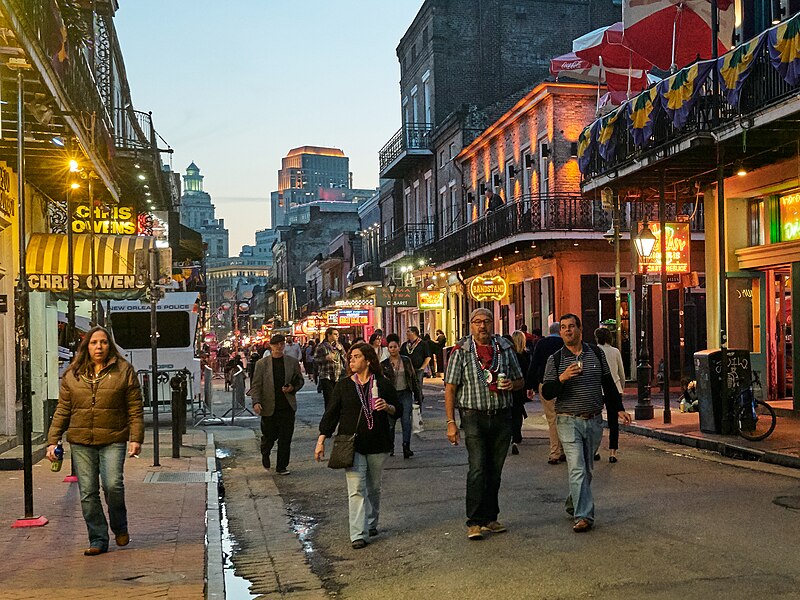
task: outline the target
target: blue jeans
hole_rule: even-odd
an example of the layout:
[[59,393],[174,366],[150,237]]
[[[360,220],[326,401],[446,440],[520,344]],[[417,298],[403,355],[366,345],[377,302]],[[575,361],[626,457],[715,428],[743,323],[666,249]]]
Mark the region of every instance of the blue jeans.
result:
[[[401,423],[402,429],[403,445],[410,445],[412,430],[412,423],[411,421],[413,405],[413,395],[410,390],[407,389],[398,391],[397,395],[402,407],[402,411],[398,417]],[[394,441],[396,423],[398,419],[391,419],[391,430],[392,438]]]
[[368,538],[369,529],[377,528],[380,506],[381,479],[384,463],[388,457],[388,453],[369,454],[365,455],[355,452],[353,466],[345,470],[349,501],[349,528],[351,541]]
[[462,410],[460,411],[465,443],[468,453],[469,468],[467,477],[466,502],[467,525],[484,525],[497,519],[499,512],[499,503],[498,499],[502,470],[510,444],[512,429],[511,410],[507,409],[491,414],[487,411]]
[[575,520],[585,519],[590,522],[594,522],[594,504],[591,489],[592,473],[595,455],[599,449],[602,437],[602,416],[598,415],[590,419],[584,419],[568,415],[558,414],[557,419],[558,436],[565,452],[569,476],[569,495],[566,501],[566,506],[568,513],[572,507]]
[[[127,516],[124,495],[123,470],[128,445],[123,442],[100,446],[91,446],[76,444],[70,445],[79,487],[82,513],[87,526],[90,546],[107,550],[109,543],[109,521],[112,531],[116,534],[126,533],[128,529]],[[101,481],[108,510],[109,519],[107,523],[100,499],[100,483]]]
[[420,397],[420,403],[424,401],[424,391],[423,387],[424,375],[424,369],[416,370],[416,374],[418,382]]

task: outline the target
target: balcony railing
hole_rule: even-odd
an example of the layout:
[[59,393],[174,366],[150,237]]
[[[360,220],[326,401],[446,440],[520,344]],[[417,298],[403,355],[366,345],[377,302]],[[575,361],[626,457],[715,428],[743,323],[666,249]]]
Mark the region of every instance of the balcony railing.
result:
[[394,232],[393,235],[385,240],[381,247],[381,253],[382,261],[401,254],[413,254],[415,250],[426,245],[431,243],[434,239],[434,228],[432,223],[423,223],[421,224],[409,224]]
[[153,129],[152,116],[148,113],[131,109],[115,109],[115,146],[122,150],[149,150],[153,148],[155,134]]
[[[521,234],[553,231],[606,232],[613,226],[611,212],[603,209],[600,201],[575,194],[521,196],[497,210],[471,223],[423,248],[424,253],[433,263],[449,262],[463,257],[504,240],[510,240]],[[631,223],[646,220],[655,221],[659,220],[658,203],[650,202],[624,203],[620,211],[620,229],[629,232]],[[666,220],[676,220],[679,214],[691,214],[694,208],[693,202],[679,203],[671,202],[666,205]],[[691,224],[692,231],[703,231],[704,222],[701,202]]]
[[662,109],[657,114],[652,135],[646,148],[637,147],[628,128],[621,124],[615,127],[613,134],[616,151],[610,160],[602,159],[596,145],[591,149],[592,155],[584,180],[588,180],[606,173],[646,152],[655,151],[701,133],[710,133],[715,129],[714,118],[714,107],[718,102],[719,108],[718,127],[725,127],[756,111],[762,110],[780,102],[798,93],[798,88],[790,86],[771,65],[768,44],[763,44],[755,56],[752,72],[743,83],[738,107],[731,106],[724,94],[714,96],[711,73],[699,92],[698,101],[690,111],[688,119],[683,127],[675,129],[668,114]]
[[430,137],[431,125],[423,123],[410,123],[404,125],[385,145],[379,152],[379,170],[382,173],[404,153],[416,150],[430,152]]
[[384,269],[372,263],[366,263],[351,270],[347,277],[347,282],[350,286],[362,283],[371,282],[383,282]]

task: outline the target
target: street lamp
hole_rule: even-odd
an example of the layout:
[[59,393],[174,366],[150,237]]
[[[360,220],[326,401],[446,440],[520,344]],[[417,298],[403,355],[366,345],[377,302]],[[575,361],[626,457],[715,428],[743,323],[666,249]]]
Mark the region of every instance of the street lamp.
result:
[[[647,297],[648,291],[646,279],[647,275],[645,273],[642,284],[642,319],[641,336],[637,367],[637,403],[635,407],[635,419],[640,420],[654,419],[654,411],[650,396],[650,383],[652,375],[652,367],[649,362],[649,351],[647,335],[648,319],[647,312]],[[645,220],[642,228],[634,238],[634,242],[638,255],[644,259],[648,259],[652,253],[655,245],[656,239]]]
[[390,306],[391,326],[392,332],[395,332],[395,314],[394,299],[397,288],[397,285],[393,277],[391,277],[387,285],[388,290],[390,295]]

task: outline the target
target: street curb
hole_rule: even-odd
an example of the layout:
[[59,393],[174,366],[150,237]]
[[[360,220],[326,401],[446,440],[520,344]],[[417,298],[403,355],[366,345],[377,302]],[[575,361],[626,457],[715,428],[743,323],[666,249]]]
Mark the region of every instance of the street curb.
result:
[[225,600],[225,592],[223,558],[221,533],[220,512],[218,489],[218,476],[216,464],[216,448],[213,433],[207,432],[206,452],[207,470],[212,474],[207,485],[206,522],[206,591],[205,596],[206,600]]
[[707,439],[685,434],[677,434],[662,430],[652,429],[637,425],[620,425],[620,430],[626,432],[675,444],[716,452],[725,457],[773,464],[790,468],[800,469],[800,457],[768,451],[757,450],[732,443]]

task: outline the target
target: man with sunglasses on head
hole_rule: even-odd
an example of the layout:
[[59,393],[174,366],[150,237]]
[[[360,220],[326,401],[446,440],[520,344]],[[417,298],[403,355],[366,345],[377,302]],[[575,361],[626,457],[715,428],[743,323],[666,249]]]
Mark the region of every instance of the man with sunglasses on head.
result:
[[484,532],[503,533],[507,528],[497,521],[499,510],[498,497],[502,471],[512,435],[512,391],[522,389],[524,379],[512,344],[502,337],[493,334],[493,313],[487,309],[479,307],[470,314],[470,335],[456,343],[450,356],[445,376],[445,406],[447,422],[447,438],[453,446],[459,444],[459,431],[455,418],[455,409],[459,410],[469,462],[466,493],[466,505],[468,536],[469,540],[481,540]]

